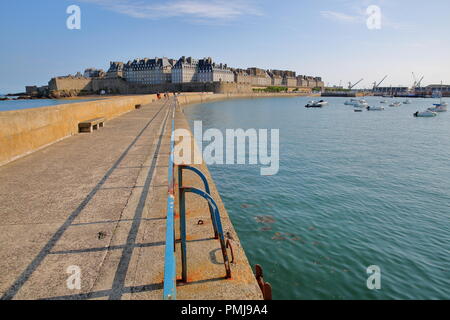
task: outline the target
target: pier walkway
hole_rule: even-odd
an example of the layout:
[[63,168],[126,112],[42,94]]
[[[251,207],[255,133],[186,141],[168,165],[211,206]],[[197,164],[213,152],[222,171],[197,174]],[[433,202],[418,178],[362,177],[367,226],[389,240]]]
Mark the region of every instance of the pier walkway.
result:
[[[8,299],[162,299],[163,291],[168,161],[170,145],[171,100],[160,100],[128,113],[105,123],[105,127],[93,133],[75,135],[0,168],[0,298]],[[178,285],[177,299],[261,299],[261,294],[244,253],[221,201],[219,205],[224,213],[223,222],[228,237],[233,240],[235,260],[231,279],[225,279],[223,265],[220,260],[220,243],[211,236],[208,206],[192,198],[187,201],[189,282]],[[187,123],[181,112],[176,111],[176,127],[187,127]],[[204,227],[194,223],[200,218],[206,221]],[[80,274],[79,289],[75,278],[79,270]],[[218,197],[217,188],[212,184],[213,194]],[[197,183],[187,176],[187,183]]]

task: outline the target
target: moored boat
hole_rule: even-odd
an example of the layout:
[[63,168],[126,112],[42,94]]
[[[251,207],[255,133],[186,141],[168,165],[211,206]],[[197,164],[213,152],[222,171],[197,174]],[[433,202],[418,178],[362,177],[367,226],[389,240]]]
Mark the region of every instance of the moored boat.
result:
[[432,107],[428,108],[429,111],[436,112],[447,112],[447,106],[446,106],[442,104],[434,104],[434,107]]
[[367,110],[370,111],[383,111],[384,109],[384,107],[380,106],[367,106]]
[[343,103],[346,105],[353,105],[359,100],[357,99],[351,99],[346,101]]
[[429,111],[431,110],[427,110],[422,112],[416,111],[418,112],[414,113],[414,117],[433,117],[437,116],[437,113],[435,112]]
[[364,106],[368,106],[368,104],[366,100],[362,99],[352,99],[350,100],[345,102],[344,104],[346,105],[359,106],[363,105]]
[[315,101],[311,101],[304,107],[309,108],[321,108],[327,105],[329,103],[323,100],[321,100],[317,102]]
[[365,101],[359,101],[353,105],[355,106],[353,107],[360,108],[366,108],[368,105],[369,104]]

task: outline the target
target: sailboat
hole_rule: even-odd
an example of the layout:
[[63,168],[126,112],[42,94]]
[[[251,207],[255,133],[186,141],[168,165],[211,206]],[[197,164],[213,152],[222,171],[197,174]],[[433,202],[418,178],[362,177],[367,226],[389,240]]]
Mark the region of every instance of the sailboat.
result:
[[447,111],[448,103],[443,101],[442,98],[443,97],[442,90],[442,80],[441,82],[441,91],[440,89],[439,94],[440,102],[438,104],[434,104],[435,108],[439,111],[436,112],[443,112]]
[[441,90],[433,92],[434,97],[435,96],[437,96],[440,98],[440,102],[436,104],[433,104],[433,107],[428,108],[427,110],[433,112],[447,112],[447,108],[448,104],[447,102],[442,101],[442,81],[441,82]]

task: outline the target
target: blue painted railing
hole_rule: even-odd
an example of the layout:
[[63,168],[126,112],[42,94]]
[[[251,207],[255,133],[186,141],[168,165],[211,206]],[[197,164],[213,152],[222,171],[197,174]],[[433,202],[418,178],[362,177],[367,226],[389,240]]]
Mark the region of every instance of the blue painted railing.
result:
[[[185,165],[178,165],[178,193],[180,220],[180,233],[181,251],[182,273],[182,281],[187,283],[187,253],[186,206],[186,193],[193,193],[205,199],[208,203],[215,239],[219,239],[225,267],[226,274],[226,278],[231,278],[231,264],[228,257],[227,248],[230,248],[232,253],[231,242],[226,242],[221,222],[220,213],[217,205],[210,193],[210,188],[206,176],[197,168]],[[169,188],[168,186],[167,211],[166,236],[165,259],[164,282],[163,296],[165,300],[176,300],[176,262],[175,253],[176,249],[175,242],[174,204],[175,200],[175,188],[174,173],[175,169],[174,158],[174,150],[175,110],[178,104],[176,97],[172,112],[172,124],[168,173]],[[183,187],[183,170],[190,170],[201,178],[204,185],[205,191],[196,188],[188,187]]]
[[175,103],[173,107],[172,114],[170,153],[168,169],[168,186],[167,209],[166,235],[165,258],[164,283],[163,296],[164,294],[164,300],[176,300],[176,271],[175,248],[175,235],[174,212],[175,197],[174,178],[174,141],[175,119],[176,97],[175,99]]

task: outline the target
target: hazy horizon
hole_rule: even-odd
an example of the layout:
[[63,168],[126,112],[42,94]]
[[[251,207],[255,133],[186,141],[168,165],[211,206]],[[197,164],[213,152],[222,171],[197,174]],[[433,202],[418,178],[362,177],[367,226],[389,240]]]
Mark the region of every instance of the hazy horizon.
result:
[[[45,85],[51,77],[72,74],[90,67],[108,69],[110,61],[126,61],[138,58],[167,57],[177,59],[182,56],[211,57],[216,61],[238,68],[257,67],[265,69],[293,70],[299,74],[321,76],[327,85],[346,85],[365,78],[357,88],[368,88],[388,74],[383,86],[411,86],[414,81],[412,71],[419,78],[424,77],[422,84],[450,84],[450,41],[448,37],[450,2],[437,0],[431,5],[421,1],[342,0],[334,1],[284,1],[282,5],[270,1],[236,0],[178,0],[160,1],[126,0],[39,1],[33,2],[18,0],[0,3],[2,37],[3,43],[0,53],[0,93],[14,93],[24,91],[25,85]],[[70,30],[66,27],[67,9],[71,4],[81,7],[81,30]],[[367,27],[367,7],[374,4],[382,10],[381,29],[371,30]]]

